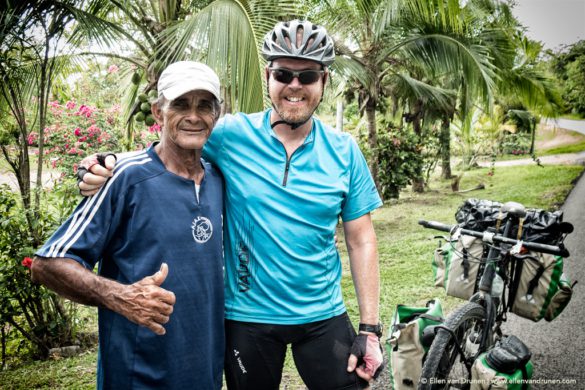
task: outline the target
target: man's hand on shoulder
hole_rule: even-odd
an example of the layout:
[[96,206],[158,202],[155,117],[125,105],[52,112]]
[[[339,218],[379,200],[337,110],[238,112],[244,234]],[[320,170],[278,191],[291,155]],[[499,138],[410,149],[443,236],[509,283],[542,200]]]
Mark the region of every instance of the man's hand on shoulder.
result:
[[79,187],[81,195],[86,196],[90,196],[95,194],[113,174],[113,170],[117,159],[115,154],[111,153],[98,153],[85,158],[80,162],[77,173]]

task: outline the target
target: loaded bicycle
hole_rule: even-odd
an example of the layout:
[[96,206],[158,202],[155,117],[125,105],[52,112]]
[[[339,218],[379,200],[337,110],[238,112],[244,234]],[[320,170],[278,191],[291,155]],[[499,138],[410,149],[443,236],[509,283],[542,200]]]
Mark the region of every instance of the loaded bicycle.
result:
[[[507,380],[514,378],[526,379],[531,376],[530,350],[517,338],[503,334],[501,327],[509,311],[537,322],[542,318],[551,321],[564,309],[570,299],[572,287],[562,273],[562,258],[570,256],[562,241],[572,230],[572,225],[562,221],[562,214],[553,214],[534,209],[528,210],[520,203],[510,202],[503,205],[487,201],[476,201],[472,208],[476,211],[483,205],[484,214],[475,215],[473,223],[450,225],[432,221],[418,221],[423,227],[449,233],[447,244],[438,250],[438,257],[443,256],[443,270],[439,269],[441,260],[435,262],[435,281],[446,288],[448,295],[469,298],[467,302],[453,311],[442,324],[425,329],[424,339],[432,340],[424,362],[418,389],[440,389],[459,388],[464,389],[499,388],[492,383],[495,377]],[[531,217],[536,228],[527,229],[526,221]],[[487,215],[488,222],[481,219]]]

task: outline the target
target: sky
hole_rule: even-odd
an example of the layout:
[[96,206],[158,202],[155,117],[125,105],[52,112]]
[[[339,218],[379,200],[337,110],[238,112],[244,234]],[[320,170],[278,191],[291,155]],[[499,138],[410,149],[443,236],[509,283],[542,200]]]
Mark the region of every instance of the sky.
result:
[[552,49],[559,48],[561,45],[575,43],[581,39],[585,39],[585,0],[515,0],[517,4],[513,9],[513,13],[524,26],[528,28],[527,35],[534,40],[541,41],[544,45],[545,49]]

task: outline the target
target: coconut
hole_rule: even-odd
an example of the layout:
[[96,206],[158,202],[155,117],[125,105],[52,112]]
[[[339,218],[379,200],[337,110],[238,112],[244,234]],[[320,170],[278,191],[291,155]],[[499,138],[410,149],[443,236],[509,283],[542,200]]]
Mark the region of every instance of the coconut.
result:
[[140,110],[145,113],[150,113],[151,111],[151,104],[147,102],[143,102],[140,106]]
[[150,114],[148,114],[145,118],[145,125],[150,126],[154,125],[155,124],[155,120],[153,116]]
[[139,85],[142,78],[141,74],[137,71],[133,73],[131,80],[134,85]]

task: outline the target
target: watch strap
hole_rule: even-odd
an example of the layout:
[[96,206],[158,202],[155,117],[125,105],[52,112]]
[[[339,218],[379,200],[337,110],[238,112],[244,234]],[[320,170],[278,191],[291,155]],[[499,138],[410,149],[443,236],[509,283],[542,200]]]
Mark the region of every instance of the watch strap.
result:
[[359,326],[359,331],[368,332],[376,334],[380,339],[381,335],[382,337],[383,327],[381,323],[379,323],[376,325],[360,323]]

